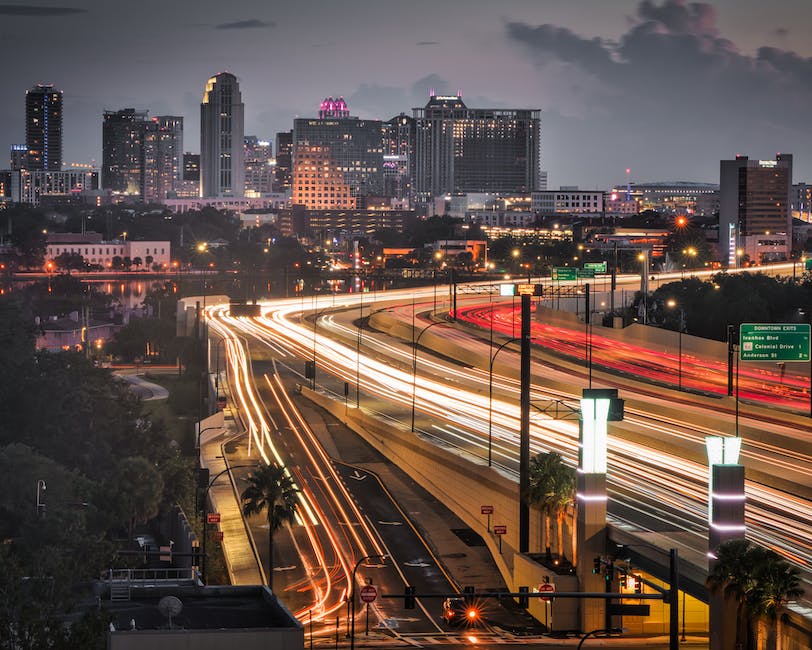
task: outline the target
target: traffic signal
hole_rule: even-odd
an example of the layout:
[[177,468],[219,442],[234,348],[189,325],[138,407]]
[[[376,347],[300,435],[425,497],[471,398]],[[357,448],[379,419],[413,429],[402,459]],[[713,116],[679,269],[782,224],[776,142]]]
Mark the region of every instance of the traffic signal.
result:
[[614,579],[614,566],[611,562],[607,564],[605,572],[605,579],[607,583],[611,583]]
[[465,586],[463,590],[463,595],[466,608],[471,608],[474,604],[474,596],[475,590],[473,586]]
[[624,589],[627,587],[627,574],[624,572],[620,572],[619,575],[619,586]]
[[596,556],[593,561],[593,568],[592,573],[598,575],[596,574],[600,574],[601,570],[601,560],[600,556]]
[[635,582],[634,589],[635,594],[641,594],[642,592],[642,580],[640,576],[636,576]]
[[519,589],[520,597],[519,595],[518,601],[519,607],[527,609],[529,606],[529,597],[525,594],[529,594],[529,587],[525,586],[520,586]]
[[415,609],[415,603],[416,605],[415,596],[416,590],[414,586],[405,586],[404,605],[404,609]]

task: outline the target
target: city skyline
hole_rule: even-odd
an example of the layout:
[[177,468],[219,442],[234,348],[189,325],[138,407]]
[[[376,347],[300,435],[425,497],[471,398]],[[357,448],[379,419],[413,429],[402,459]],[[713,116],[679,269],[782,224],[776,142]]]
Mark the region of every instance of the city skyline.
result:
[[[574,185],[593,190],[625,181],[625,169],[630,166],[632,181],[682,180],[718,182],[719,161],[743,153],[769,159],[782,150],[795,154],[795,182],[812,179],[812,160],[804,110],[812,93],[812,49],[791,26],[803,24],[811,11],[801,2],[786,0],[765,7],[753,0],[686,4],[675,0],[598,2],[590,1],[540,3],[522,0],[496,4],[479,1],[418,2],[380,10],[379,3],[357,0],[340,4],[312,2],[286,8],[243,0],[221,7],[214,2],[159,4],[149,1],[138,8],[146,14],[160,11],[161,19],[146,32],[120,29],[121,13],[99,0],[75,0],[70,7],[41,4],[0,4],[0,53],[18,62],[9,69],[0,104],[0,149],[6,157],[11,145],[24,142],[25,91],[38,83],[52,83],[64,93],[64,162],[101,162],[102,111],[132,107],[157,115],[180,115],[186,120],[186,151],[199,152],[199,108],[205,79],[225,69],[237,75],[245,106],[245,132],[272,141],[276,132],[291,129],[295,117],[315,117],[324,96],[344,96],[354,116],[384,120],[424,105],[432,88],[439,94],[461,91],[468,106],[541,108],[541,158],[551,186]],[[25,46],[33,30],[50,46],[34,50]]]

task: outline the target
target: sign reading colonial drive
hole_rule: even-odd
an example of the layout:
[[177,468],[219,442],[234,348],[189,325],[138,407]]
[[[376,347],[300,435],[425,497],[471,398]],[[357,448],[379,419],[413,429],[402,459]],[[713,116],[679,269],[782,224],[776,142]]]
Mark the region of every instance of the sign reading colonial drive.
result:
[[740,361],[810,362],[810,324],[740,324]]
[[565,281],[576,280],[577,276],[576,269],[571,267],[553,267],[552,272],[552,279],[558,281]]
[[506,535],[507,531],[507,529],[506,525],[494,525],[493,530],[494,534],[499,535]]
[[370,603],[375,601],[377,597],[377,590],[375,586],[371,585],[366,585],[361,588],[360,593],[360,598],[362,602],[366,603]]
[[494,506],[490,505],[481,505],[481,514],[493,514],[494,512]]

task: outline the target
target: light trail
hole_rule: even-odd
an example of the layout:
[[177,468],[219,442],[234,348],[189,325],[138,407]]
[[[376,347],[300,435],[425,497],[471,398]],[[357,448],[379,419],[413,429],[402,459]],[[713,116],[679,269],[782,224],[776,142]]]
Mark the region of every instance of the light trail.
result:
[[[635,506],[640,512],[691,533],[700,551],[707,540],[707,465],[641,444],[610,438],[610,497],[630,506],[634,498],[644,502]],[[418,378],[415,382],[416,411],[450,424],[432,434],[466,454],[476,456],[487,449],[484,433],[487,429],[488,405],[482,389],[482,371],[463,370],[432,358],[421,349]],[[355,331],[340,325],[332,315],[321,317],[315,344],[320,370],[354,384],[357,366],[361,390],[404,408],[410,408],[412,391],[411,348],[403,343],[386,344],[367,333],[360,359],[353,346],[334,340],[330,336],[355,336]],[[747,513],[748,537],[761,544],[774,548],[809,573],[812,557],[808,540],[812,538],[812,511],[807,500],[747,480]],[[263,317],[250,327],[251,335],[289,350],[291,354],[312,358],[313,330],[295,320],[301,317],[301,308],[290,300],[263,305]],[[493,429],[495,457],[501,459],[501,471],[515,474],[518,405],[495,398],[493,404]],[[626,424],[648,430],[653,439],[670,437],[696,447],[696,455],[704,458],[704,435],[719,433],[709,428],[634,412]],[[571,422],[547,420],[535,415],[531,425],[532,452],[557,450],[573,464],[577,451],[577,426]],[[746,449],[747,457],[785,470],[806,471],[800,464],[810,456],[797,451],[782,459],[763,454],[777,450],[768,444],[757,444]],[[494,373],[494,391],[515,391],[516,381]],[[572,395],[559,395],[535,388],[532,399],[578,399]],[[358,297],[344,297],[336,302],[338,308],[349,308]],[[454,380],[455,385],[431,379],[429,375],[437,373]],[[478,381],[476,390],[462,388]],[[312,307],[317,310],[323,305],[317,299]],[[434,328],[435,334],[447,328]]]

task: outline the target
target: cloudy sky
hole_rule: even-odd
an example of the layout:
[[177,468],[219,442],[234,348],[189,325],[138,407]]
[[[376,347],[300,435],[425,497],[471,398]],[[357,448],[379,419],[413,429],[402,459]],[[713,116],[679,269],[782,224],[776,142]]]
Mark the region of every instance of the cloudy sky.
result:
[[741,153],[764,159],[783,151],[795,154],[795,182],[812,181],[812,41],[806,37],[812,14],[811,0],[719,0],[691,3],[678,0],[387,0],[139,0],[19,0],[0,4],[0,60],[4,61],[4,79],[0,89],[0,160],[6,159],[9,145],[24,141],[24,92],[34,83],[52,83],[65,92],[65,162],[101,161],[101,112],[128,107],[149,110],[151,115],[176,114],[186,118],[186,150],[198,151],[199,104],[207,77],[224,69],[238,75],[246,108],[246,133],[272,139],[276,131],[291,129],[294,116],[314,116],[324,96],[344,95],[354,116],[385,119],[425,104],[430,87],[443,94],[461,90],[468,107],[542,108],[542,157],[552,188],[562,184],[592,189],[624,181],[627,166],[636,181],[685,180],[718,182],[719,160]]

